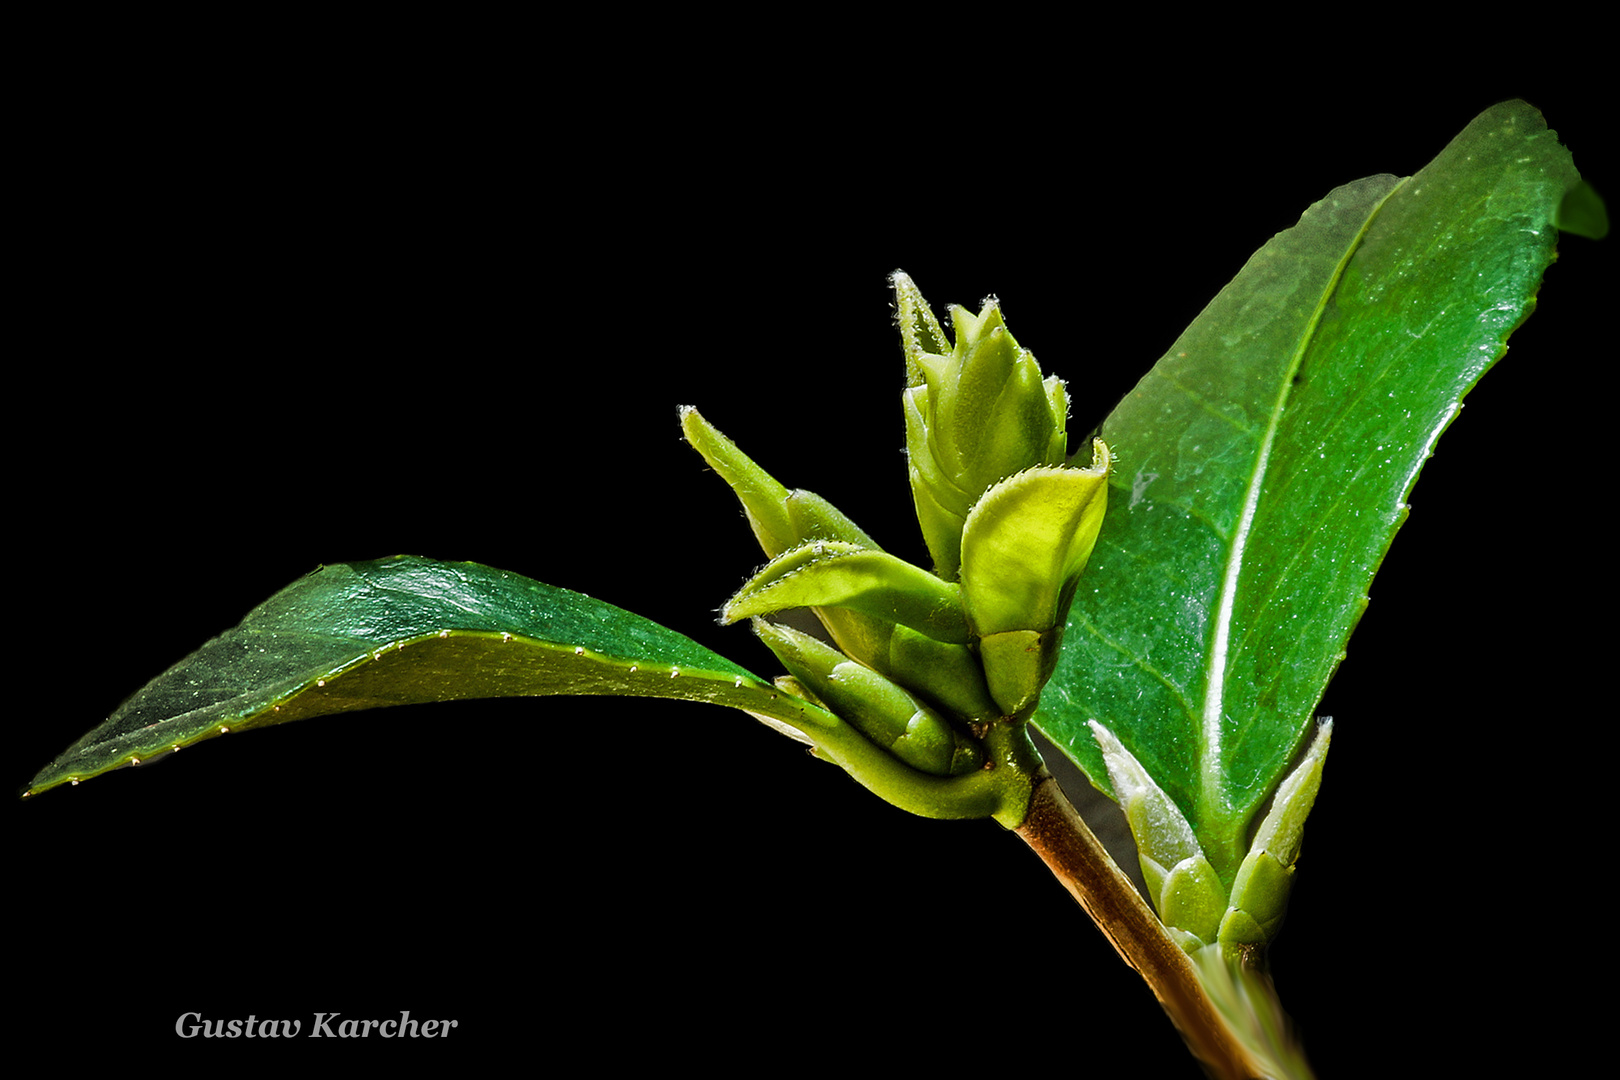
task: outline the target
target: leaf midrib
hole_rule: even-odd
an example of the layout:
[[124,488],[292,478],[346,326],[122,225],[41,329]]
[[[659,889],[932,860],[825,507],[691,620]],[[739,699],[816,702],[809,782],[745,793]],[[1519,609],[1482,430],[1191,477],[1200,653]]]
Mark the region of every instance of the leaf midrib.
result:
[[1291,355],[1280,388],[1261,435],[1261,443],[1245,489],[1241,510],[1229,544],[1218,593],[1212,633],[1205,660],[1206,682],[1200,719],[1200,804],[1198,819],[1206,825],[1229,821],[1232,809],[1223,792],[1222,733],[1227,669],[1231,651],[1233,613],[1249,537],[1265,484],[1271,454],[1303,360],[1309,349],[1330,299],[1336,292],[1343,273],[1387,201],[1411,180],[1407,176],[1392,186],[1370,211],[1336,264]]

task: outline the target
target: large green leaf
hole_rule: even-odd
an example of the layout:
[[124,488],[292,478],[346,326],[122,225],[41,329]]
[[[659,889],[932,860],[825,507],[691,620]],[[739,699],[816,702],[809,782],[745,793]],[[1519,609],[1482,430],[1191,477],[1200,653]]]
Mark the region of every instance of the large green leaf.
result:
[[248,614],[242,624],[209,642],[146,686],[33,778],[25,796],[140,762],[223,734],[340,712],[453,699],[571,694],[664,697],[736,707],[801,740],[880,796],[924,816],[1020,818],[1017,790],[984,769],[949,778],[917,772],[830,711],[766,682],[681,634],[601,601],[484,565],[402,557],[324,567],[287,587]]
[[835,717],[776,688],[682,635],[599,600],[485,566],[404,557],[327,566],[295,582],[250,612],[239,626],[212,640],[150,683],[38,774],[27,789],[30,794],[145,760],[222,734],[339,712],[393,705],[466,698],[564,694],[614,694],[688,699],[729,705],[811,730],[835,743],[849,732]]
[[[1542,273],[1555,256],[1554,213],[1579,176],[1538,112],[1520,101],[1488,110],[1413,178],[1373,177],[1335,190],[1256,254],[1104,423],[1101,434],[1118,458],[1107,517],[1071,612],[1061,664],[1044,695],[1036,723],[1106,791],[1109,776],[1087,721],[1095,718],[1113,731],[1187,814],[1212,862],[1228,881],[1243,853],[1245,830],[1309,730],[1315,709],[1365,606],[1369,583],[1406,514],[1405,497],[1464,394],[1505,351],[1506,336],[1529,314]],[[1480,508],[1493,526],[1514,500],[1506,493],[1502,505]]]

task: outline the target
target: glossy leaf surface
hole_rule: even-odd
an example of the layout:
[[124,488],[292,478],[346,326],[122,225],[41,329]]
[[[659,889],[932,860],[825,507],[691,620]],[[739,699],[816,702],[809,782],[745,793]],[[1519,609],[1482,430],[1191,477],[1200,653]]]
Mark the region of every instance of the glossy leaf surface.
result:
[[775,688],[681,634],[590,597],[473,563],[451,563],[404,557],[327,566],[295,582],[250,612],[241,625],[212,640],[146,686],[33,778],[30,794],[138,762],[221,734],[345,711],[452,699],[562,694],[608,694],[677,698],[734,706],[803,727],[834,732],[843,727],[836,718]]
[[[1504,352],[1507,335],[1530,313],[1542,273],[1555,256],[1554,213],[1578,179],[1568,154],[1532,107],[1511,101],[1481,115],[1433,162],[1413,178],[1374,177],[1337,189],[1257,253],[1105,422],[1100,433],[1117,455],[1107,516],[1072,610],[1059,666],[1034,721],[1106,791],[1109,776],[1086,721],[1097,719],[1113,732],[1185,812],[1215,866],[1229,883],[1242,856],[1245,830],[1306,736],[1316,707],[1366,604],[1369,583],[1406,514],[1405,497],[1464,394]],[[1480,508],[1496,530],[1517,499],[1506,492],[1498,505]]]

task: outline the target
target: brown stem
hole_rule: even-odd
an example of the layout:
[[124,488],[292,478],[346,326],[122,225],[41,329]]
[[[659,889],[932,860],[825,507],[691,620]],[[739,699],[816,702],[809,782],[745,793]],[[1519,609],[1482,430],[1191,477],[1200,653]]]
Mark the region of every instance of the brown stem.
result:
[[1221,1017],[1201,987],[1192,961],[1163,930],[1160,922],[1071,805],[1054,779],[1047,777],[1036,787],[1027,817],[1016,833],[1038,854],[1109,939],[1126,963],[1143,977],[1193,1053],[1216,1080],[1249,1080],[1264,1075]]

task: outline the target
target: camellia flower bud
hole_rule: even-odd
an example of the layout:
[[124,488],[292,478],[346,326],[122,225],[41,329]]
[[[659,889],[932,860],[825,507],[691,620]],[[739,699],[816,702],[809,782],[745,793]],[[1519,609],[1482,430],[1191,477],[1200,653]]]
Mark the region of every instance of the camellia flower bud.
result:
[[[1065,462],[1067,397],[1061,380],[1043,379],[1034,359],[1011,338],[993,301],[978,316],[953,308],[956,343],[951,345],[909,278],[897,272],[893,281],[899,300],[908,378],[904,399],[912,487],[924,536],[937,567],[931,572],[886,551],[819,495],[785,488],[691,408],[680,411],[686,438],[734,490],[769,561],[722,607],[723,622],[753,619],[756,632],[792,673],[781,688],[827,708],[889,757],[933,778],[963,777],[1000,755],[1017,757],[1029,740],[1022,733],[1056,664],[1072,596],[1096,541],[1106,507],[1110,454],[1097,440],[1089,468]],[[795,609],[814,611],[831,642],[767,620]]]
[[962,534],[961,596],[972,635],[978,639],[980,658],[994,699],[1007,716],[1032,711],[1057,662],[1070,606],[1078,581],[1094,547],[1104,518],[1111,456],[1103,441],[1094,439],[1092,467],[1037,467],[1008,478],[993,486],[971,510]]
[[1101,748],[1116,797],[1132,831],[1149,896],[1171,936],[1189,953],[1215,941],[1226,906],[1226,893],[1219,876],[1207,858],[1194,831],[1174,800],[1163,791],[1136,759],[1107,728],[1094,720],[1089,723]]
[[1263,820],[1238,871],[1231,892],[1231,901],[1220,926],[1219,937],[1224,944],[1265,944],[1274,937],[1282,921],[1301,844],[1304,823],[1314,803],[1331,738],[1332,720],[1325,718],[1302,763],[1279,785],[1270,810]]
[[[975,651],[968,644],[954,586],[888,556],[860,528],[819,495],[800,489],[788,490],[703,418],[695,408],[683,407],[679,414],[685,437],[737,494],[758,541],[777,571],[802,563],[816,565],[810,577],[766,590],[771,577],[757,577],[747,597],[733,598],[727,618],[739,618],[795,606],[810,606],[844,654],[899,682],[922,689],[958,717],[974,721],[998,715]],[[934,609],[942,619],[922,618],[927,631],[898,624],[896,610],[860,609],[859,593],[881,592],[886,586],[904,597],[898,606],[912,611]],[[832,565],[832,556],[860,555]],[[941,595],[950,599],[939,612]],[[733,607],[746,598],[749,607]]]
[[955,581],[960,569],[961,532],[969,512],[991,486],[1010,476],[1036,466],[1065,464],[1067,396],[1062,380],[1043,377],[1033,356],[1017,344],[1006,328],[996,301],[988,300],[976,317],[960,306],[950,308],[956,339],[952,346],[910,277],[898,271],[893,277],[908,375],[904,400],[911,485],[919,520],[938,575]]
[[985,759],[981,747],[917,697],[873,670],[846,658],[842,653],[803,633],[758,619],[752,622],[756,633],[784,664],[822,702],[870,738],[913,767],[936,776],[960,775],[980,767]]

